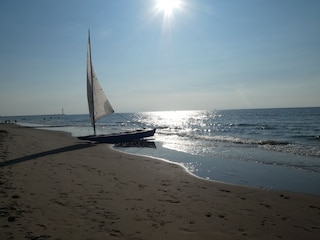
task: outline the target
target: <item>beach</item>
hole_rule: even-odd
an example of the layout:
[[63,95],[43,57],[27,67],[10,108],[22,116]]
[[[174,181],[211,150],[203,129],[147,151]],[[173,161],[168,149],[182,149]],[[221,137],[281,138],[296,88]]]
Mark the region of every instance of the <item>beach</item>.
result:
[[18,126],[14,124],[0,124],[0,239],[209,239],[318,239],[320,235],[320,196],[280,191],[270,191],[204,180],[193,176],[179,165],[157,159],[128,154],[112,149],[112,145],[91,143],[78,140],[67,133],[42,130]]

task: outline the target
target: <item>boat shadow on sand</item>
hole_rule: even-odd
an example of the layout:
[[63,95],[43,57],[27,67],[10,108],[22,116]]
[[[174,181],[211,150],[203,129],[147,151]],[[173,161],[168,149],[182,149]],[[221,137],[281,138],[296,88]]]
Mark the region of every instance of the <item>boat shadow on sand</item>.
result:
[[95,144],[89,143],[83,143],[81,144],[77,144],[69,146],[51,150],[38,153],[18,158],[0,162],[0,167],[4,167],[17,164],[24,162],[51,155],[54,155],[67,152],[74,151],[91,147],[95,146]]
[[[99,143],[85,142],[87,143],[82,143],[69,146],[55,149],[38,153],[33,154],[1,162],[0,163],[0,168],[17,164],[28,161],[33,160],[51,155],[55,155],[67,152],[76,151],[82,149],[93,147],[99,144],[103,144],[104,143]],[[149,148],[156,148],[156,146],[154,142],[143,140],[134,141],[125,143],[114,144],[116,145],[113,146],[118,147],[128,147]]]

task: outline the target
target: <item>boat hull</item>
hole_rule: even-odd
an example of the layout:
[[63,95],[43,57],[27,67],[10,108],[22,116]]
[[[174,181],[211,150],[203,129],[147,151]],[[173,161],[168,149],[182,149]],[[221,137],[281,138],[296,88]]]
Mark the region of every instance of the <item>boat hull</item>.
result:
[[142,130],[138,130],[127,132],[120,133],[116,134],[103,135],[99,135],[93,136],[95,135],[88,136],[78,137],[78,139],[83,140],[96,142],[101,143],[119,143],[130,142],[141,139],[153,136],[156,130],[157,129],[144,129]]

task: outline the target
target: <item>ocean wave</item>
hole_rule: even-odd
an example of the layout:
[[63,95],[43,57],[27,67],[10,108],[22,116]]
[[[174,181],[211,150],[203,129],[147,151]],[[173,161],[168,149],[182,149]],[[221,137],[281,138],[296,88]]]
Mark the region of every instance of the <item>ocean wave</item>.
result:
[[252,128],[264,130],[272,130],[277,129],[276,127],[265,124],[258,124],[244,123],[234,124],[232,123],[228,125],[230,126],[229,127],[247,128]]
[[297,138],[313,141],[320,141],[320,135],[295,135],[291,137],[296,138]]
[[260,142],[259,140],[257,144],[262,145],[288,145],[292,143],[285,141],[269,140],[261,140]]
[[174,136],[191,140],[195,140],[207,142],[211,142],[211,144],[218,143],[216,144],[222,143],[228,145],[241,145],[245,146],[252,147],[262,148],[269,151],[273,151],[286,153],[290,153],[302,156],[310,156],[320,158],[320,148],[316,146],[312,146],[299,144],[287,141],[270,139],[263,140],[259,140],[246,138],[242,138],[237,136],[223,135],[202,135],[196,134],[192,131],[179,132],[159,131],[158,134],[168,136]]
[[290,144],[290,142],[274,140],[257,140],[226,135],[204,135],[194,134],[194,131],[177,132],[173,131],[174,132],[166,131],[159,131],[158,134],[167,135],[176,135],[180,137],[187,137],[193,139],[203,140],[207,141],[226,142],[237,144],[241,144],[260,145],[286,145]]

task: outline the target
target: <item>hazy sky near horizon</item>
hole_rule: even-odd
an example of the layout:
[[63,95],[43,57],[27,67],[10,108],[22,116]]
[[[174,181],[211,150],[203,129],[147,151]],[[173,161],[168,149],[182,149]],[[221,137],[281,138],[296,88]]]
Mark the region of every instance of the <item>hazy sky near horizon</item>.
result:
[[88,112],[86,97],[86,56],[88,32],[89,27],[91,32],[92,56],[95,71],[102,86],[111,103],[117,112],[134,112],[139,111],[217,109],[287,107],[320,106],[320,0],[181,0],[179,5],[169,14],[157,8],[157,0],[14,0],[0,2],[0,115],[24,115],[60,113],[63,107],[66,114]]

